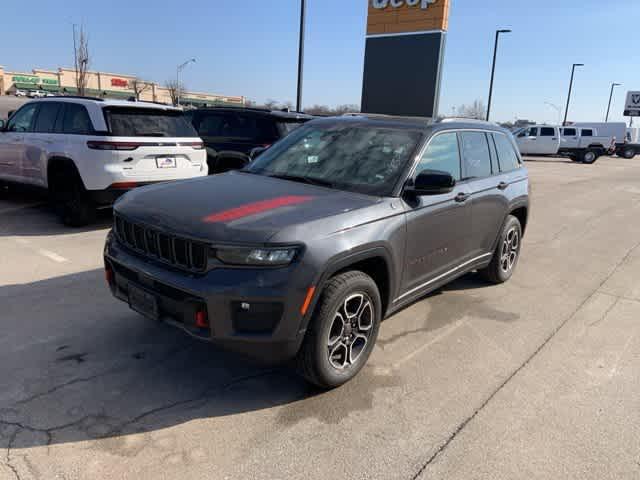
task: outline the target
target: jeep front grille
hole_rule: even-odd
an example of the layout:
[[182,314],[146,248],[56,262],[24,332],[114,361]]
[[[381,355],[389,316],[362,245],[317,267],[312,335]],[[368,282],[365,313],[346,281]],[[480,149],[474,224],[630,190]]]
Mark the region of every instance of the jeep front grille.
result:
[[119,241],[139,254],[190,272],[204,272],[207,266],[207,246],[201,243],[163,233],[157,230],[127,221],[118,215],[114,215],[114,230]]

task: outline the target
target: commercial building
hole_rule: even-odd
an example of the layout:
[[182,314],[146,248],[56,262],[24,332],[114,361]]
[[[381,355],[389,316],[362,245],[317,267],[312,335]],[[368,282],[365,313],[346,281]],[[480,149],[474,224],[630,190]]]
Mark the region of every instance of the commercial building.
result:
[[[140,80],[137,76],[104,72],[91,71],[87,73],[86,95],[105,98],[126,99],[137,96],[139,100],[172,104],[171,90],[154,82]],[[65,95],[73,95],[79,93],[76,84],[76,73],[74,69],[62,68],[55,70],[33,69],[30,73],[10,71],[0,65],[0,95],[14,95],[18,89],[25,92],[40,91]],[[229,96],[186,91],[180,94],[180,105],[202,106],[225,105],[232,105],[241,106],[245,105],[245,96]]]

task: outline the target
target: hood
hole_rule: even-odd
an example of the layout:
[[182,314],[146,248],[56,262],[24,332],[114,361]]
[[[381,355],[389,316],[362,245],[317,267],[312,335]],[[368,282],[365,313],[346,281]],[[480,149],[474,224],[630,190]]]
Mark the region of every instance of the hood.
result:
[[265,243],[276,234],[291,227],[333,217],[380,203],[379,198],[258,175],[238,172],[229,173],[138,188],[121,197],[114,207],[114,211],[130,220],[158,228],[177,235],[210,242],[231,243]]

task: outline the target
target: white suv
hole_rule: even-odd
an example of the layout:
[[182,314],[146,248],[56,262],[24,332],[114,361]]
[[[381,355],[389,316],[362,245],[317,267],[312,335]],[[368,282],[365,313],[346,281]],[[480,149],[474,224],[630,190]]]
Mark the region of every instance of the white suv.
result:
[[25,104],[11,116],[6,124],[0,122],[0,180],[48,188],[65,224],[76,226],[90,223],[97,207],[112,205],[117,197],[134,187],[158,182],[206,176],[208,171],[204,146],[196,131],[184,117],[182,110],[153,103],[125,101],[111,101],[78,97],[56,97],[36,100]]

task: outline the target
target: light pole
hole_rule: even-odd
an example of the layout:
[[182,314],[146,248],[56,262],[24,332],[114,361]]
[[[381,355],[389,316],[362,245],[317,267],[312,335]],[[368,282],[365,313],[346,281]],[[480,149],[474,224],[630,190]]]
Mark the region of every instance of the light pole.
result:
[[176,77],[176,102],[178,107],[180,104],[180,96],[181,92],[179,76],[180,76],[180,72],[190,63],[196,63],[196,58],[192,58],[188,60],[177,66]]
[[512,31],[508,29],[496,30],[494,51],[492,69],[490,86],[488,103],[486,120],[489,121],[490,117],[492,101],[495,72],[497,56],[498,45],[499,41],[499,35],[503,33],[511,33]]
[[305,36],[306,12],[306,0],[301,0],[300,24],[299,37],[298,67],[297,92],[296,111],[299,112],[302,110],[302,99],[303,77],[304,46]]
[[543,102],[547,105],[551,107],[558,112],[558,123],[559,125],[562,120],[562,109],[561,107],[550,102]]
[[611,87],[611,91],[609,101],[606,115],[605,122],[608,122],[610,111],[614,89],[617,86],[621,86],[621,84],[617,83],[612,83]]
[[568,114],[570,103],[573,85],[575,70],[576,67],[581,67],[585,65],[583,64],[573,64],[571,77],[568,96],[567,101],[564,120],[563,125],[567,125]]

